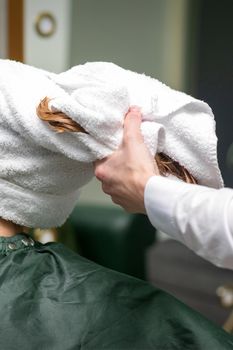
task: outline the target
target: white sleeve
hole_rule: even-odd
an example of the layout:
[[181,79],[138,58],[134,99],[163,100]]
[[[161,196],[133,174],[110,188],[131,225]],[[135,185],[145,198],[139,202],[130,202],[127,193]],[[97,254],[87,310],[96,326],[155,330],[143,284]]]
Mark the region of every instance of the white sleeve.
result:
[[168,234],[173,238],[178,240],[194,251],[199,255],[218,266],[233,269],[233,189],[224,188],[218,190],[202,186],[184,183],[176,181],[159,176],[153,176],[148,180],[145,190],[144,198],[147,214],[154,227]]

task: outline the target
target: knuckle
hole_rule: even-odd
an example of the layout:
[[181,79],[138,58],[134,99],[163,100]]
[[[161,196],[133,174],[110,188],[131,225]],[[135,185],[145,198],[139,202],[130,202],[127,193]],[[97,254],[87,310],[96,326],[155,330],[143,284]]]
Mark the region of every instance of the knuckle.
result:
[[116,196],[111,196],[112,202],[116,204],[120,205],[120,201],[119,198],[115,197]]
[[108,185],[107,185],[104,183],[102,183],[102,189],[104,193],[109,194],[109,190],[110,190]]
[[97,179],[102,180],[104,177],[104,170],[102,166],[97,166],[94,171],[94,173]]
[[123,208],[126,212],[132,214],[136,212],[130,207],[126,205],[124,206],[123,207]]

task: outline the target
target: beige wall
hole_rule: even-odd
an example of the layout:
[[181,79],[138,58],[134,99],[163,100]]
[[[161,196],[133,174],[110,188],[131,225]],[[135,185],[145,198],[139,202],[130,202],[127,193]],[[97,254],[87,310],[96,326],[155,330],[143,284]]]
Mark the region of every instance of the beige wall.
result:
[[[69,67],[70,48],[69,50],[70,36],[70,10],[71,0],[41,0],[37,1],[33,0],[24,0],[24,57],[25,63],[33,65],[54,72],[60,72],[65,70]],[[43,37],[39,35],[35,29],[36,20],[40,14],[46,12],[52,14],[55,19],[57,24],[55,33],[49,37]]]
[[[72,21],[70,61],[70,66],[90,61],[101,60],[114,62],[124,67],[140,72],[144,72],[163,81],[172,87],[183,90],[185,84],[184,75],[185,71],[186,43],[186,26],[187,0],[91,0],[72,0]],[[111,199],[101,192],[100,186],[97,180],[93,180],[82,192],[80,200],[84,202],[88,202],[112,205]]]
[[185,74],[186,61],[188,56],[186,47],[187,43],[188,23],[188,0],[166,0],[166,12],[164,22],[164,29],[163,62],[163,81],[166,82],[170,86],[179,90],[185,90],[185,83],[186,79]]
[[71,55],[70,60],[71,65],[96,60],[112,61],[124,67],[140,72],[144,72],[161,80],[174,87],[182,90],[184,81],[183,72],[185,52],[186,15],[187,7],[187,0],[82,0],[72,0],[72,7]]

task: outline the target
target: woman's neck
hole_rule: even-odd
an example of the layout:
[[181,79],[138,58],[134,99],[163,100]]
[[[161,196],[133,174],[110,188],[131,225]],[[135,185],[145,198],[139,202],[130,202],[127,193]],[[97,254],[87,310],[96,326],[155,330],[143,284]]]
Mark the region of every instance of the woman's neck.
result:
[[12,222],[2,219],[0,219],[0,236],[5,237],[9,237],[13,236],[17,234],[25,231],[24,227],[16,224]]

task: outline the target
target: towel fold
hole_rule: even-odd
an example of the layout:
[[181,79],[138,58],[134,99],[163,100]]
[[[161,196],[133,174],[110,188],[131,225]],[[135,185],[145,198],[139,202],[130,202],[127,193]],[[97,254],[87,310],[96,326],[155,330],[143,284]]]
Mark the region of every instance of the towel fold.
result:
[[[25,226],[34,227],[49,227],[61,225],[67,218],[76,203],[79,189],[93,177],[92,162],[108,155],[118,148],[122,140],[124,116],[131,104],[141,106],[143,117],[141,128],[145,142],[151,153],[163,152],[187,168],[200,184],[218,188],[223,185],[221,174],[217,163],[215,124],[213,113],[208,105],[185,94],[171,89],[157,80],[144,75],[125,70],[112,63],[95,62],[77,66],[61,74],[51,73],[13,61],[0,60],[0,186],[0,216]],[[44,122],[36,116],[36,107],[45,96],[51,98],[50,108],[64,112],[83,127],[89,133],[56,133]]]
[[[196,99],[184,93],[173,90],[157,80],[147,76],[123,69],[112,63],[94,62],[74,67],[68,71],[55,76],[53,80],[70,95],[65,102],[62,98],[51,101],[51,108],[63,111],[85,128],[91,134],[84,137],[87,145],[92,137],[97,141],[98,155],[92,147],[90,151],[96,157],[102,157],[99,153],[104,144],[102,156],[106,155],[117,148],[121,142],[123,118],[130,105],[137,105],[141,107],[143,116],[141,129],[146,144],[153,155],[157,152],[163,152],[184,166],[197,179],[200,184],[217,188],[222,187],[223,183],[217,160],[215,125],[214,117],[211,109],[207,103]],[[110,150],[107,153],[106,147]]]

